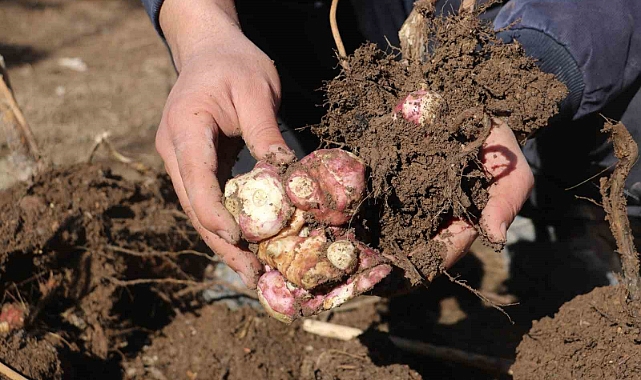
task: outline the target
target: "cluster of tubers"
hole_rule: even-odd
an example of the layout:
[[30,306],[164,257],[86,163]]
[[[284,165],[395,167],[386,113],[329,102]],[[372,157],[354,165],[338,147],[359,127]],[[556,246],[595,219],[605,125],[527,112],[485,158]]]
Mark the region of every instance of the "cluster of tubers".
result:
[[[225,206],[235,218],[246,242],[257,244],[256,254],[267,270],[258,281],[258,297],[269,314],[288,324],[299,317],[312,315],[335,307],[371,289],[391,272],[392,268],[381,254],[358,240],[347,226],[357,212],[363,200],[366,188],[365,165],[360,158],[342,149],[320,149],[285,168],[260,160],[251,172],[229,179],[224,190]],[[418,125],[431,124],[443,108],[443,99],[440,95],[419,89],[403,99],[394,110],[393,117],[400,116]]]

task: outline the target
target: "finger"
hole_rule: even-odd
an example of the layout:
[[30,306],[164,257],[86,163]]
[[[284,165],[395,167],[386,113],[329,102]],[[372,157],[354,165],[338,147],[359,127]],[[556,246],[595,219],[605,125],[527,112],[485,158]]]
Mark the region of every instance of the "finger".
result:
[[183,209],[190,219],[196,230],[211,249],[217,255],[230,267],[239,274],[244,283],[250,288],[255,288],[258,276],[262,271],[262,266],[253,253],[242,250],[235,246],[228,243],[217,235],[205,229],[199,221],[194,212],[182,181],[176,158],[171,152],[164,152],[163,158],[165,162],[165,167],[172,181],[173,185]]
[[529,196],[534,184],[534,179],[530,168],[513,133],[507,125],[498,119],[493,119],[494,126],[481,152],[481,157],[485,168],[493,177],[493,183],[489,190],[489,200],[482,213],[480,222],[490,241],[497,243],[505,242],[507,229]]
[[218,168],[218,162],[215,147],[218,129],[213,118],[207,111],[193,111],[185,106],[170,113],[167,118],[168,128],[170,132],[180,177],[195,216],[200,224],[207,230],[216,234],[231,244],[236,244],[240,238],[240,230],[235,220],[222,204],[222,194],[216,173]]
[[273,91],[269,85],[260,86],[255,84],[256,87],[250,88],[243,92],[243,95],[250,94],[256,96],[234,97],[234,102],[238,115],[238,120],[241,127],[243,137],[251,154],[258,160],[269,159],[279,163],[288,163],[294,161],[296,157],[293,152],[289,149],[283,138],[278,126],[276,114],[277,110],[276,97]]
[[446,245],[446,253],[444,259],[444,266],[448,269],[451,267],[468,252],[472,244],[479,234],[474,227],[466,221],[460,220],[454,220],[445,228],[438,233],[434,238],[434,240],[442,242]]

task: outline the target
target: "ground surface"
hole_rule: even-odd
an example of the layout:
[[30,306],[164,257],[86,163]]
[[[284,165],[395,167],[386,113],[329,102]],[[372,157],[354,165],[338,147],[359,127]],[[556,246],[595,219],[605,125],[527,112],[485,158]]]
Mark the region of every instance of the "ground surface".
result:
[[[2,216],[0,231],[0,288],[2,303],[15,312],[24,311],[24,329],[15,329],[1,337],[0,360],[32,379],[232,379],[239,378],[298,379],[419,379],[494,379],[508,376],[401,352],[384,339],[385,333],[509,360],[515,359],[517,346],[535,319],[554,314],[561,304],[603,282],[561,248],[521,242],[513,246],[511,259],[478,246],[451,271],[498,302],[520,302],[506,309],[515,323],[462,287],[439,277],[429,289],[322,317],[328,321],[369,330],[359,341],[343,342],[307,335],[297,323],[289,328],[248,307],[230,312],[224,304],[205,305],[198,292],[201,281],[213,281],[211,267],[217,265],[198,252],[207,252],[187,224],[164,175],[144,174],[110,163],[106,166],[78,166],[43,175],[33,187],[19,187],[0,195]],[[37,1],[17,0],[0,2],[0,53],[5,57],[15,92],[45,154],[58,165],[84,163],[96,136],[107,130],[117,148],[157,169],[162,168],[152,143],[165,99],[175,75],[163,44],[158,40],[137,0],[83,1]],[[13,182],[5,161],[6,147],[0,147],[0,188]],[[60,58],[80,58],[87,66],[86,72],[60,65]],[[143,281],[170,277],[174,282]],[[102,149],[97,160],[108,161]]]
[[[17,0],[0,3],[0,52],[7,62],[10,77],[17,99],[28,119],[44,153],[57,164],[71,164],[86,158],[96,136],[105,131],[110,131],[114,144],[125,153],[137,153],[141,159],[160,168],[160,162],[152,145],[161,110],[175,75],[163,43],[158,39],[138,1],[41,1]],[[79,58],[86,66],[86,71],[78,71],[62,66],[59,61],[64,58]],[[4,161],[0,159],[0,187],[5,187],[12,179]]]
[[513,367],[515,379],[608,379],[637,378],[641,377],[641,325],[638,319],[641,309],[639,303],[628,303],[626,289],[622,287],[603,287],[585,295],[579,296],[562,306],[559,312],[553,319],[548,317],[536,322],[517,349],[518,357],[517,364]]

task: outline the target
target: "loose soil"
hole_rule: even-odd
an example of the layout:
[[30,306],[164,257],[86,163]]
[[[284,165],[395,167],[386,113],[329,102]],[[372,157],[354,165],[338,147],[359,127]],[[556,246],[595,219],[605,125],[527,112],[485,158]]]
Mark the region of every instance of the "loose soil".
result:
[[517,348],[517,362],[512,368],[515,380],[566,379],[641,379],[641,303],[628,301],[628,290],[623,286],[597,288],[589,294],[579,296],[562,306],[554,318],[547,317],[535,322],[532,328]]
[[[355,341],[349,343],[317,338],[302,332],[299,325],[291,328],[252,309],[231,312],[222,304],[202,308],[198,292],[218,282],[206,276],[218,262],[208,255],[179,207],[168,177],[149,173],[144,175],[122,166],[113,170],[103,165],[76,165],[42,174],[30,185],[17,186],[0,194],[0,209],[6,222],[0,228],[2,238],[0,254],[1,291],[4,296],[2,319],[7,309],[23,307],[24,327],[11,328],[0,334],[0,360],[33,379],[116,378],[121,375],[120,362],[125,365],[127,377],[141,378],[158,377],[157,371],[172,379],[190,372],[201,373],[201,378],[299,378],[362,378],[363,374],[380,378],[419,379],[419,375],[404,365],[376,366],[368,356],[366,346]],[[135,357],[154,332],[173,320],[154,340],[152,344]],[[376,313],[368,313],[364,329],[377,319]],[[128,356],[133,360],[127,365],[122,359]],[[242,335],[238,335],[239,325],[245,326]],[[311,352],[300,347],[314,347]]]
[[[0,227],[0,272],[3,280],[0,286],[4,302],[12,301],[26,306],[23,328],[31,334],[23,335],[20,329],[10,329],[2,340],[14,346],[19,342],[29,348],[21,352],[30,364],[31,350],[46,352],[45,357],[51,357],[51,345],[41,341],[55,342],[58,350],[80,353],[104,361],[116,350],[136,347],[136,340],[142,331],[155,328],[167,322],[172,310],[171,299],[165,294],[181,284],[197,285],[208,260],[205,254],[195,256],[190,250],[196,248],[198,240],[178,206],[167,178],[155,175],[145,176],[135,183],[121,175],[134,176],[135,172],[126,170],[120,175],[101,165],[77,165],[45,173],[37,177],[31,185],[20,185],[2,193],[0,207],[4,222]],[[9,362],[20,368],[20,361],[14,359]],[[32,378],[50,378],[47,373]]]
[[[446,221],[457,218],[469,221],[483,234],[483,228],[479,224],[479,216],[488,199],[488,189],[493,179],[484,169],[479,157],[479,152],[492,127],[490,117],[500,117],[522,138],[544,126],[557,111],[557,104],[566,93],[565,86],[551,75],[541,72],[518,44],[503,44],[495,37],[490,24],[481,21],[472,12],[433,20],[425,26],[435,42],[426,61],[398,60],[398,53],[390,55],[370,44],[360,48],[346,60],[347,68],[326,86],[328,113],[313,131],[329,145],[336,145],[348,148],[364,159],[371,170],[370,197],[362,223],[374,245],[388,255],[395,255],[412,282],[417,283],[424,279],[432,279],[439,273],[443,244],[430,240]],[[400,117],[393,117],[393,109],[408,93],[419,89],[427,89],[443,96],[446,106],[433,123],[420,127]],[[424,10],[426,18],[431,18],[430,4]],[[407,256],[420,275],[407,263]]]
[[152,379],[159,372],[167,379],[189,378],[218,379],[299,379],[303,380],[344,379],[383,379],[416,380],[422,377],[404,365],[376,366],[368,355],[372,355],[364,345],[357,341],[342,342],[305,333],[299,321],[290,327],[264,315],[257,316],[255,310],[243,309],[233,312],[221,305],[204,307],[195,315],[180,315],[156,337],[151,345],[136,360],[125,364],[125,373],[129,379]]
[[513,369],[515,379],[539,379],[543,378],[580,379],[632,379],[641,377],[641,302],[639,256],[635,246],[633,231],[627,213],[624,185],[631,169],[638,159],[638,146],[622,123],[607,122],[603,132],[610,132],[615,154],[618,161],[611,175],[600,179],[600,189],[603,207],[621,259],[623,275],[619,278],[621,285],[595,289],[587,295],[577,297],[563,306],[554,318],[545,318],[534,324],[517,349],[517,360]]

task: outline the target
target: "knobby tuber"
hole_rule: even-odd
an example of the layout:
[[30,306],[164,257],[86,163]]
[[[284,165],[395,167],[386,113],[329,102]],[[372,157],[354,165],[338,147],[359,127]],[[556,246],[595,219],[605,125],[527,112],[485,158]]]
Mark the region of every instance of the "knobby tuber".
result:
[[259,299],[269,313],[281,321],[290,322],[298,317],[311,315],[333,308],[358,295],[369,290],[391,272],[391,267],[379,253],[359,241],[346,226],[354,216],[363,200],[366,187],[365,166],[360,158],[342,149],[322,149],[314,152],[285,169],[261,160],[251,172],[231,179],[225,187],[225,205],[238,223],[245,240],[252,243],[258,243],[257,256],[267,269],[258,282]]
[[275,235],[284,228],[295,209],[286,196],[276,167],[265,162],[259,162],[250,173],[231,179],[225,187],[225,205],[240,226],[244,239],[249,242],[256,243]]
[[294,167],[289,171],[284,180],[287,194],[297,208],[311,213],[317,221],[331,225],[340,225],[349,221],[355,213],[358,205],[362,200],[366,184],[365,179],[365,166],[362,160],[347,151],[336,149],[326,149],[313,152],[301,160],[299,164]]
[[403,118],[411,122],[420,126],[425,126],[430,125],[445,111],[446,107],[445,101],[442,96],[434,92],[423,90],[417,90],[408,95],[398,103],[394,110],[394,117],[400,113]]
[[25,309],[22,305],[15,303],[5,303],[0,310],[0,336],[23,327],[25,319]]

